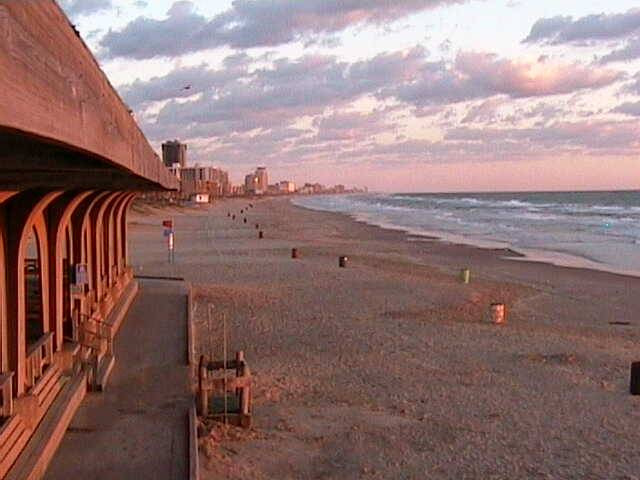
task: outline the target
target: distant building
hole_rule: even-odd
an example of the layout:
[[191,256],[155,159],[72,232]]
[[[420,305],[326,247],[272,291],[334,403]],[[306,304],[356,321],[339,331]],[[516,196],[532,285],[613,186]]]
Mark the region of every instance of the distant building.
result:
[[245,176],[245,191],[247,194],[262,195],[269,192],[268,175],[266,167],[258,167],[254,173],[251,173]]
[[298,191],[298,193],[307,194],[327,193],[327,188],[323,185],[318,183],[310,184],[312,183],[305,183]]
[[200,193],[205,193],[214,197],[221,197],[230,194],[231,188],[228,173],[218,168],[197,166],[195,167],[188,167],[180,169],[181,181],[181,191],[183,195],[189,196]]
[[245,195],[246,190],[245,185],[236,185],[231,187],[231,191],[230,194],[234,196],[241,196]]
[[278,183],[278,189],[279,193],[280,193],[286,194],[295,193],[296,189],[295,187],[295,183],[290,181],[282,181]]
[[269,183],[268,182],[268,175],[266,167],[258,167],[255,173],[256,179],[257,177],[256,193],[263,193],[267,192]]
[[177,164],[181,168],[186,167],[187,157],[187,145],[182,143],[177,140],[172,141],[168,141],[162,144],[163,164],[169,168],[173,168]]
[[273,185],[268,185],[267,192],[267,194],[272,195],[276,195],[281,194],[280,190],[279,189],[279,185],[277,184],[271,184]]
[[313,185],[308,183],[305,183],[298,191],[298,193],[305,194],[310,194],[314,193],[313,189]]
[[245,193],[250,194],[255,194],[257,189],[257,182],[258,182],[257,178],[255,174],[251,173],[252,174],[247,174],[245,177],[244,189]]

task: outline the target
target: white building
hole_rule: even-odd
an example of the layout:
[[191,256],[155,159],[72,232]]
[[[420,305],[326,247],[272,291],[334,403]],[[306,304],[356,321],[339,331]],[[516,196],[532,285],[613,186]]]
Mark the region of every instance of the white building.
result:
[[197,193],[192,196],[192,201],[193,201],[198,204],[202,204],[209,203],[210,201],[210,195],[207,193]]

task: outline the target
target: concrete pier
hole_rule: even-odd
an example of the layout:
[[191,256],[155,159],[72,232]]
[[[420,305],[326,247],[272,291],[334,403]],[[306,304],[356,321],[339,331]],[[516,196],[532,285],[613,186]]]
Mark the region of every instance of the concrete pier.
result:
[[50,480],[65,480],[70,478],[121,479],[167,479],[188,478],[188,464],[187,417],[191,400],[188,382],[186,326],[186,289],[181,282],[146,280],[140,282],[140,293],[123,324],[114,346],[117,361],[106,391],[100,394],[90,392],[77,412],[44,478]]

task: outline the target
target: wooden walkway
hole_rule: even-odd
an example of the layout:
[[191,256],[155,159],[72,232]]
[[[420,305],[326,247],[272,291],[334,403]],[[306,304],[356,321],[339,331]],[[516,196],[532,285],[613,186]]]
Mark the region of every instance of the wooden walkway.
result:
[[188,384],[186,323],[186,289],[181,282],[155,281],[140,281],[140,291],[115,341],[116,364],[104,393],[89,393],[75,416],[44,478],[50,480],[66,480],[71,478],[108,480],[113,479],[143,479],[171,480],[188,478],[188,458],[187,417],[191,399]]

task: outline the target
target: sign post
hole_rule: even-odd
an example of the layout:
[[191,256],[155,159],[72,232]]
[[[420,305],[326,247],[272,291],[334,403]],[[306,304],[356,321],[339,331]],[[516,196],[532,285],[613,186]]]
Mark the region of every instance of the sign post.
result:
[[83,293],[86,285],[88,284],[88,273],[87,264],[75,264],[74,268],[72,271],[73,278],[71,283],[73,292],[79,294]]
[[168,263],[174,263],[175,258],[174,253],[174,248],[175,246],[174,239],[173,220],[163,220],[162,224],[164,228],[163,236],[167,238],[168,258]]

